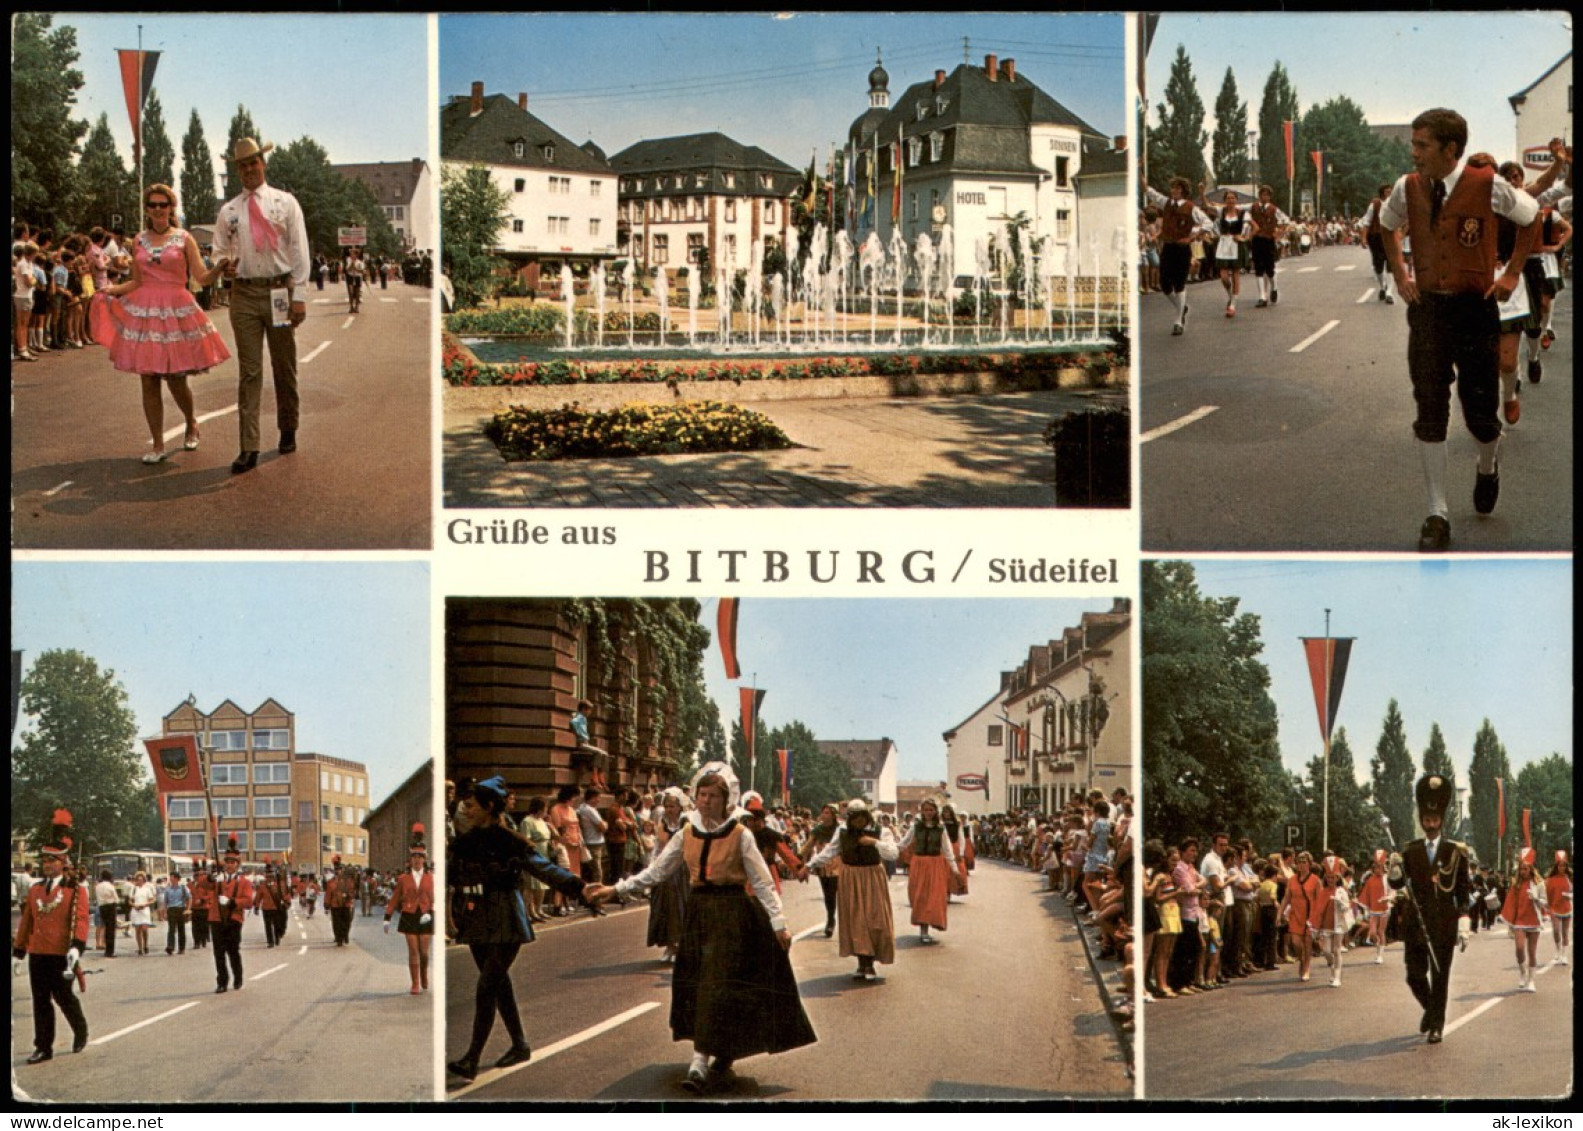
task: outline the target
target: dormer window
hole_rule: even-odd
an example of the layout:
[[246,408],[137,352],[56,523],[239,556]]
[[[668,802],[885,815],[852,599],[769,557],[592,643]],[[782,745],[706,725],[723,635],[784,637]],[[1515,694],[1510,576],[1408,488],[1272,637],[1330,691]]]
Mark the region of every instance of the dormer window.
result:
[[700,172],[695,174],[694,179],[694,187],[702,188],[705,184],[706,179],[704,174]]
[[733,172],[726,172],[724,175],[724,184],[727,189],[734,189],[735,185],[735,177]]
[[772,190],[772,177],[768,174],[761,174],[759,178],[761,187],[765,190]]
[[928,103],[924,100],[919,100],[916,104],[916,114],[917,120],[921,121],[927,116],[928,110]]
[[525,143],[521,141],[516,141],[513,146],[514,156],[519,159],[524,157],[525,153]]
[[943,133],[936,131],[929,134],[930,150],[930,161],[937,162],[943,160],[943,149],[944,137]]
[[553,163],[555,159],[555,148],[552,144],[547,144],[542,147],[543,157],[546,163]]
[[682,189],[684,184],[683,176],[679,174],[674,177],[674,187],[677,189]]
[[908,167],[916,167],[920,162],[922,150],[922,139],[915,137],[907,140],[907,161]]
[[936,116],[943,115],[949,104],[949,99],[942,95],[936,95],[934,103]]

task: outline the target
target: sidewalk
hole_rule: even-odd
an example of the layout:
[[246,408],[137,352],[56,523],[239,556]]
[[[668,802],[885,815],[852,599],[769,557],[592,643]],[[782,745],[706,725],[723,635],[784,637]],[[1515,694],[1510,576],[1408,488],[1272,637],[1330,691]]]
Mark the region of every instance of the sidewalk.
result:
[[[1085,921],[1085,913],[1079,907],[1066,903],[1064,896],[1057,896],[1062,904],[1066,906],[1080,935],[1106,1011],[1115,1027],[1118,1042],[1122,1045],[1127,1061],[1129,1078],[1134,1075],[1137,1002],[1123,983],[1121,973],[1122,965],[1119,960],[1099,957],[1102,942],[1099,930]],[[1129,1003],[1131,1012],[1118,1014],[1118,1009]]]
[[783,451],[507,464],[482,433],[482,419],[474,412],[447,410],[444,420],[444,494],[446,507],[804,507],[899,506],[1029,508],[1054,506],[1053,455],[1041,436],[1048,421],[1067,412],[1129,403],[1126,388],[1101,390],[1061,390],[980,395],[763,402],[753,405],[776,422],[798,446]]

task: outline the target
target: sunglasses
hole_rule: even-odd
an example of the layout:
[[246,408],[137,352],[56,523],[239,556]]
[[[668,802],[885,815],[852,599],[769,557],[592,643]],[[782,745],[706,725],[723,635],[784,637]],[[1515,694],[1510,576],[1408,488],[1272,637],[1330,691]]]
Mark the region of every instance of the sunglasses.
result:
[[171,201],[147,201],[145,207],[152,209],[158,208],[165,209],[172,207]]

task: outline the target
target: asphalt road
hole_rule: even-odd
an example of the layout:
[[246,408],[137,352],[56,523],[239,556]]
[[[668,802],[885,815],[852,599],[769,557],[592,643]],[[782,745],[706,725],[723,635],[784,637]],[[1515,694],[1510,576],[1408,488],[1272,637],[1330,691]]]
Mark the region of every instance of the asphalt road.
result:
[[410,995],[404,937],[381,932],[382,915],[355,918],[350,947],[335,948],[326,911],[307,919],[294,907],[286,941],[274,950],[265,947],[261,918],[249,916],[243,934],[244,991],[216,995],[212,949],[165,956],[163,923],[150,930],[151,955],[136,957],[130,938],[119,939],[113,961],[92,950],[82,960],[90,975],[83,1001],[91,1042],[81,1054],[70,1053],[71,1033],[59,1016],[54,1060],[31,1067],[23,1063],[34,1045],[28,974],[11,977],[13,1090],[19,1098],[61,1103],[292,1103],[360,1100],[421,1101],[435,1098],[432,1047],[434,995]]
[[[1367,251],[1359,248],[1329,248],[1280,262],[1277,305],[1257,310],[1254,279],[1244,275],[1235,319],[1224,318],[1224,292],[1217,281],[1189,286],[1187,334],[1173,338],[1174,307],[1160,294],[1143,295],[1139,335],[1142,534],[1145,551],[1414,551],[1426,509],[1419,458],[1412,435],[1413,403],[1407,373],[1405,303],[1379,303]],[[1545,377],[1537,387],[1522,383],[1522,421],[1509,429],[1501,451],[1502,491],[1496,512],[1479,518],[1471,506],[1475,448],[1453,405],[1449,449],[1452,552],[1569,551],[1572,547],[1572,290],[1558,296],[1554,322],[1559,339],[1543,356]]]
[[[1061,1097],[1130,1098],[1133,1086],[1068,909],[1058,896],[1041,894],[1038,874],[998,862],[980,860],[967,899],[951,905],[949,928],[935,947],[920,947],[908,922],[905,877],[892,880],[892,901],[898,929],[897,957],[878,983],[853,983],[854,960],[837,957],[837,941],[823,938],[824,913],[817,882],[786,885],[793,967],[819,1043],[773,1057],[755,1057],[737,1064],[738,1082],[724,1100],[1037,1100]],[[670,969],[645,944],[648,907],[639,901],[601,917],[558,921],[522,952],[514,968],[514,984],[534,1058],[526,1066],[483,1072],[471,1086],[450,1077],[451,1097],[468,1101],[689,1099],[681,1084],[692,1047],[672,1042],[668,1025]],[[470,1030],[475,968],[466,948],[451,947],[447,955],[447,1057],[462,1053]],[[508,1047],[498,1023],[481,1061],[487,1066]]]
[[297,453],[278,454],[273,389],[266,362],[261,420],[264,449],[254,472],[232,477],[228,467],[238,451],[236,414],[237,366],[228,311],[211,311],[211,317],[234,359],[191,380],[203,438],[198,451],[181,451],[184,422],[167,393],[165,398],[166,462],[151,466],[139,462],[149,445],[137,376],[113,370],[102,347],[49,352],[34,364],[12,363],[13,546],[26,549],[425,549],[432,543],[431,494],[433,367],[430,363],[430,312],[434,291],[399,283],[365,292],[361,313],[350,316],[343,288],[309,289],[308,319],[297,331],[301,420]]
[[1431,1047],[1417,1031],[1421,1011],[1406,985],[1401,945],[1387,947],[1383,966],[1374,965],[1372,947],[1347,954],[1340,988],[1331,988],[1324,960],[1316,958],[1310,983],[1299,983],[1294,964],[1244,980],[1217,992],[1147,1004],[1145,1022],[1145,1092],[1152,1100],[1205,1099],[1478,1098],[1563,1096],[1573,1088],[1572,967],[1550,964],[1555,951],[1547,929],[1538,946],[1541,963],[1534,994],[1518,991],[1513,943],[1502,930],[1473,934],[1467,952],[1454,957],[1444,1043]]

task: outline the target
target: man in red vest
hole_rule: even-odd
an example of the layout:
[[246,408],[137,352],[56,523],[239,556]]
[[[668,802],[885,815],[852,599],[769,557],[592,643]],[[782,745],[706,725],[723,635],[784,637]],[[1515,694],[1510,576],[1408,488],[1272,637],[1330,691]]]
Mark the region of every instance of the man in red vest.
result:
[[331,917],[334,940],[337,947],[349,945],[353,919],[357,885],[356,869],[342,863],[340,855],[335,855],[331,861],[335,871],[325,886],[325,906]]
[[[1429,514],[1420,530],[1419,551],[1440,553],[1449,547],[1451,532],[1446,495],[1446,442],[1453,384],[1478,451],[1473,500],[1478,515],[1492,513],[1499,495],[1498,449],[1502,433],[1498,368],[1499,303],[1510,297],[1538,231],[1536,202],[1488,170],[1466,165],[1467,124],[1460,114],[1448,109],[1431,109],[1414,119],[1411,148],[1415,172],[1400,178],[1379,214],[1396,289],[1408,305],[1410,373],[1417,410],[1414,426],[1426,482]],[[1517,246],[1505,273],[1496,278],[1496,216],[1505,216],[1518,226]],[[1410,278],[1402,259],[1399,232],[1405,226],[1412,240],[1414,276]]]
[[230,985],[237,990],[243,989],[243,967],[240,952],[240,944],[244,917],[253,904],[252,883],[240,869],[240,854],[236,837],[232,834],[223,855],[223,868],[214,880],[214,898],[209,911],[210,932],[213,949],[217,980],[216,993],[226,993],[228,988],[228,972]]
[[25,962],[31,990],[35,1032],[34,1050],[25,1063],[32,1065],[52,1059],[56,1028],[55,1009],[58,1005],[73,1032],[73,1052],[81,1052],[88,1044],[88,1025],[72,985],[80,955],[86,950],[90,918],[88,888],[77,883],[69,867],[71,816],[64,808],[54,815],[54,835],[41,851],[43,879],[31,885],[25,897],[13,949],[14,973],[19,975]]

